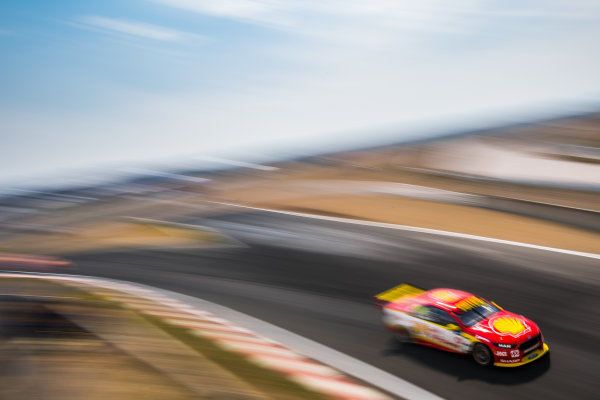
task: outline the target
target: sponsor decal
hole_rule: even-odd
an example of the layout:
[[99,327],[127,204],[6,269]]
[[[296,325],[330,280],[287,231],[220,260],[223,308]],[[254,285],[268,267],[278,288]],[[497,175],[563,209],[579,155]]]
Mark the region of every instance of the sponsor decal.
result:
[[519,350],[511,350],[511,352],[510,353],[512,358],[515,358],[520,356],[520,354]]
[[431,297],[441,301],[452,303],[459,299],[459,296],[452,292],[447,290],[438,290],[431,293],[430,294]]
[[423,323],[416,323],[413,327],[413,332],[419,335],[426,335],[430,330],[429,326]]
[[509,335],[514,337],[518,337],[527,333],[531,331],[531,328],[522,321],[516,318],[512,317],[499,317],[489,320],[489,326],[494,332],[503,336],[505,335]]
[[538,356],[538,355],[539,354],[535,353],[526,358],[529,360],[530,360]]
[[436,334],[431,334],[430,336],[432,339],[437,341],[444,345],[452,346],[453,344],[453,343],[447,340],[447,339],[440,335]]
[[498,343],[498,345],[497,343],[498,347],[507,348],[512,348],[512,345],[508,344]]
[[516,363],[520,361],[521,360],[518,359],[514,360],[498,360],[502,363]]
[[502,356],[506,357],[507,356],[507,352],[505,351],[497,351],[495,352],[496,356]]

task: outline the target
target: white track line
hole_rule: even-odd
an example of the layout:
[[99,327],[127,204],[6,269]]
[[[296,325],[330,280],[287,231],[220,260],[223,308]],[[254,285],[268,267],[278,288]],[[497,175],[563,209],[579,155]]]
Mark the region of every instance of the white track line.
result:
[[[188,310],[192,305],[172,299],[170,292],[141,285],[106,279],[92,278],[73,275],[58,275],[45,273],[31,274],[22,274],[0,273],[0,277],[21,277],[55,280],[82,287],[94,293],[121,299],[127,305],[129,303],[146,306],[153,301],[168,302],[174,305],[170,313],[160,312],[164,319],[189,330],[188,325],[211,327],[221,325],[222,330],[221,334],[206,333],[201,329],[192,328],[191,333],[212,337],[221,346],[240,354],[246,355],[257,363],[266,366],[311,389],[340,400],[391,400],[389,396],[377,390],[354,381],[323,364],[309,359],[291,349],[228,320],[211,321],[214,314],[200,309],[197,316],[191,316],[186,312],[178,310],[178,306]],[[408,399],[439,399],[438,397],[401,379],[394,377],[400,383],[401,393],[390,391]],[[116,290],[130,294],[141,294],[138,299],[117,293],[110,293],[110,290]],[[157,313],[142,310],[141,312],[152,315]],[[257,340],[249,343],[248,338]],[[151,340],[148,345],[153,345]]]
[[[193,297],[170,291],[132,282],[127,282],[138,287],[152,289],[169,297],[217,315],[227,318],[218,320],[229,324],[231,320],[236,324],[248,328],[271,341],[283,344],[286,348],[293,349],[303,355],[355,377],[407,400],[442,400],[444,399],[424,389],[401,378],[340,352],[291,332],[245,314],[217,304]],[[286,357],[262,354],[260,357],[261,361],[272,362],[275,357],[287,361]],[[260,358],[255,358],[251,356],[258,362]],[[210,320],[205,316],[203,320]]]
[[270,209],[247,206],[236,204],[220,202],[214,202],[212,203],[235,207],[294,216],[308,218],[317,219],[335,222],[375,227],[408,231],[443,236],[453,237],[490,242],[534,249],[584,257],[596,259],[600,259],[600,254],[590,253],[550,247],[487,237],[461,233],[403,225],[394,224],[344,218],[324,216]]

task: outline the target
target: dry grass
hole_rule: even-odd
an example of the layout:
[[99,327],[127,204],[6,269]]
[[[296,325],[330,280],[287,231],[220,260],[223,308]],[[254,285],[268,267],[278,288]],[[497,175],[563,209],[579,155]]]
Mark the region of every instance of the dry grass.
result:
[[[71,285],[40,279],[4,277],[0,276],[0,290],[5,294],[44,296],[56,299],[71,299],[68,303],[53,305],[36,304],[37,308],[45,308],[71,316],[71,322],[81,318],[106,326],[113,336],[123,338],[113,342],[92,330],[80,328],[65,337],[21,336],[0,342],[0,398],[23,399],[113,399],[118,400],[141,399],[213,399],[212,391],[205,396],[192,391],[172,376],[174,372],[190,376],[179,367],[171,367],[171,375],[162,373],[169,368],[160,368],[147,361],[149,357],[139,358],[115,343],[133,338],[143,350],[145,343],[152,343],[155,348],[149,351],[155,361],[178,366],[191,359],[197,361],[195,373],[207,380],[215,378],[215,384],[231,377],[232,398],[219,391],[223,397],[240,399],[261,398],[291,400],[311,399],[324,400],[329,398],[306,388],[276,371],[257,365],[246,357],[228,350],[209,339],[195,335],[186,329],[165,322],[155,317],[137,313],[104,297],[106,293],[87,292]],[[0,315],[8,316],[19,303],[0,303]],[[240,387],[250,389],[256,396],[239,392]],[[174,345],[180,346],[179,352],[174,351]],[[138,328],[143,335],[134,334]],[[176,358],[186,356],[177,362]]]
[[247,191],[247,196],[238,196],[234,200],[261,207],[326,215],[343,216],[352,218],[443,230],[553,247],[596,253],[600,253],[600,235],[559,224],[527,217],[473,207],[423,200],[381,195],[363,196],[352,196],[326,195],[295,197],[278,196],[273,190],[263,192],[260,197],[260,190]]
[[3,241],[0,245],[3,249],[14,252],[49,254],[59,254],[132,247],[156,247],[167,248],[196,247],[224,240],[217,232],[207,230],[186,228],[173,225],[146,223],[114,222],[102,222],[81,227],[77,233],[54,233],[34,234]]

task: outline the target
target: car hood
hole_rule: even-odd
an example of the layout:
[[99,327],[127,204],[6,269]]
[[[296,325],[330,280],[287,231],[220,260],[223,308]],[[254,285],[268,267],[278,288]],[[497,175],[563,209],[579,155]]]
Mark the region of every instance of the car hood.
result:
[[504,343],[509,344],[521,342],[530,338],[540,333],[538,326],[534,322],[523,316],[503,310],[479,322],[471,327],[474,333],[478,334],[496,343]]

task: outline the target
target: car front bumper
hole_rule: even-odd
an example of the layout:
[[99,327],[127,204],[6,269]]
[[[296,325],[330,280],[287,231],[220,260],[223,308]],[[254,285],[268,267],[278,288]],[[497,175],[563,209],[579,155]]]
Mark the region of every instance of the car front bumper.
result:
[[493,366],[504,367],[515,367],[524,365],[539,359],[540,358],[549,351],[549,346],[544,342],[542,348],[536,350],[528,354],[522,359],[518,362],[495,362]]

